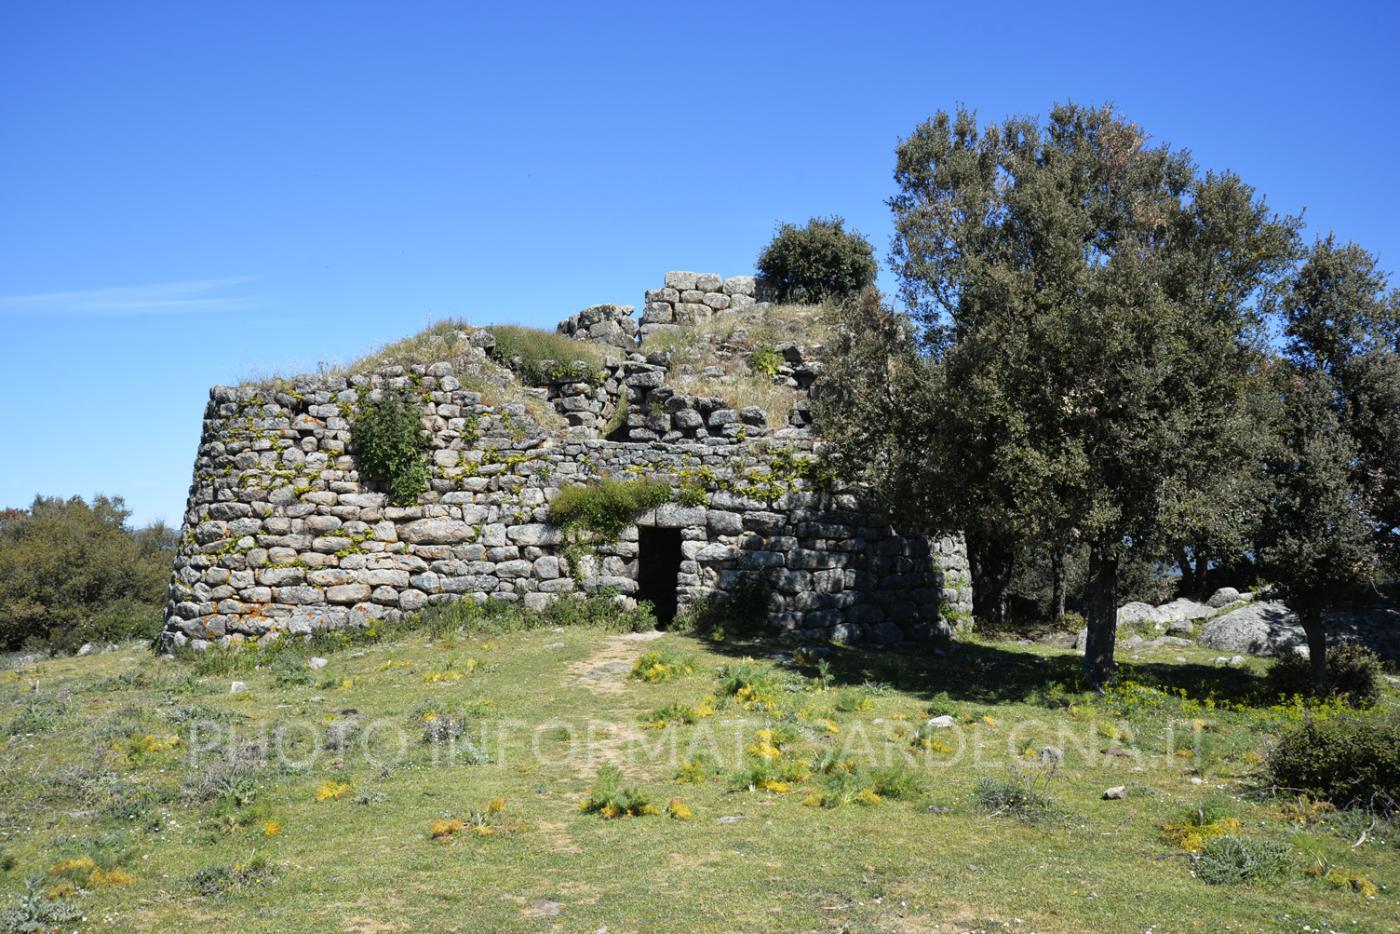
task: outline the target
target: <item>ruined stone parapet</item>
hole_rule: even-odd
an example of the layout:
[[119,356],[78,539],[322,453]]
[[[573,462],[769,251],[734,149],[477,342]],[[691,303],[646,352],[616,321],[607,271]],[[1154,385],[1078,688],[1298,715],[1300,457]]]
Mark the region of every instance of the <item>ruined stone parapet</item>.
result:
[[644,342],[650,334],[673,329],[679,325],[705,320],[728,309],[741,308],[755,304],[756,282],[754,276],[737,276],[725,278],[717,274],[673,271],[666,274],[663,287],[646,292],[639,333]]
[[638,322],[633,316],[635,309],[629,305],[603,304],[588,307],[559,323],[557,327],[558,333],[580,340],[590,340],[628,349],[635,349],[638,339]]

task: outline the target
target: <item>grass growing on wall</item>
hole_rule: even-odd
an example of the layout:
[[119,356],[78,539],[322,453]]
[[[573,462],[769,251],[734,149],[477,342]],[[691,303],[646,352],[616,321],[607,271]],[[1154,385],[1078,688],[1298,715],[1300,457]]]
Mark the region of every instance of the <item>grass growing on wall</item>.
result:
[[574,340],[554,332],[515,325],[492,325],[487,328],[495,337],[496,344],[493,356],[514,371],[522,382],[531,385],[543,385],[554,379],[590,376],[601,367],[603,359],[602,351],[595,344]]
[[735,410],[754,405],[764,410],[770,426],[777,428],[786,424],[788,415],[802,395],[773,378],[783,361],[773,348],[779,343],[800,334],[807,344],[824,344],[828,331],[819,305],[770,305],[724,311],[710,318],[686,324],[678,330],[659,332],[647,338],[645,350],[672,353],[672,369],[667,382],[681,394],[718,397]]
[[550,504],[549,521],[572,537],[584,531],[608,540],[615,539],[643,513],[671,500],[672,492],[670,485],[663,481],[642,479],[626,480],[605,478],[593,484],[564,487]]

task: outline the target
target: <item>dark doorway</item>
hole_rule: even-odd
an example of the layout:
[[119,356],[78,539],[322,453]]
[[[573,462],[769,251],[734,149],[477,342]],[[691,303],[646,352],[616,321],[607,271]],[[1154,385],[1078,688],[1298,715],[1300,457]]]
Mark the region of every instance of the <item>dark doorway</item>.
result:
[[649,601],[652,605],[660,628],[667,628],[674,619],[677,609],[677,579],[682,558],[681,547],[682,538],[680,528],[639,527],[638,579],[638,599]]

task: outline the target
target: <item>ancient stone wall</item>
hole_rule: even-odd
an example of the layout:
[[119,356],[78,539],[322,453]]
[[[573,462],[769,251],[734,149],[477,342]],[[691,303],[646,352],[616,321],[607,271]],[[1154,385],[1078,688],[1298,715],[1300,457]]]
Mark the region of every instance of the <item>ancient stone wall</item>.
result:
[[741,308],[755,303],[756,281],[753,276],[738,276],[724,278],[717,274],[674,271],[666,273],[663,288],[647,291],[639,329],[640,338],[644,340],[651,334],[710,317],[729,308]]
[[[648,444],[573,437],[543,429],[521,404],[489,404],[458,380],[462,364],[442,363],[354,376],[308,378],[279,386],[211,389],[170,593],[165,640],[170,645],[266,639],[396,617],[441,600],[495,598],[537,606],[569,594],[609,590],[635,596],[645,529],[676,528],[682,545],[675,581],[680,608],[727,593],[739,580],[756,576],[772,590],[772,624],[808,638],[889,642],[942,635],[970,607],[970,581],[962,542],[899,534],[861,491],[832,484],[814,467],[811,440],[738,437],[743,414],[719,419],[721,445],[711,435],[674,437]],[[351,449],[351,425],[362,403],[386,387],[417,393],[432,444],[430,489],[413,505],[395,506],[359,476]],[[597,542],[572,565],[558,531],[547,523],[548,503],[561,486],[603,477],[663,477],[675,487],[679,501],[652,511],[614,542]],[[654,371],[635,359],[613,374],[622,382]]]

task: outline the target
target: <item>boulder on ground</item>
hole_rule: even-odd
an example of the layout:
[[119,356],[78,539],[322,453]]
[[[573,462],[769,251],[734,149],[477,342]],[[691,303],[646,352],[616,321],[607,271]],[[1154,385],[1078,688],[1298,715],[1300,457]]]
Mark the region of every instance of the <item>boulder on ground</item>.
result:
[[1156,608],[1157,611],[1168,623],[1208,618],[1214,615],[1214,610],[1210,605],[1188,598],[1179,598]]
[[1298,618],[1286,605],[1279,601],[1260,601],[1210,619],[1202,630],[1199,641],[1203,645],[1229,652],[1266,656],[1276,656],[1293,652],[1297,646],[1306,644],[1306,638]]
[[1207,601],[1209,607],[1219,609],[1247,597],[1234,587],[1222,587],[1215,591]]
[[1117,625],[1122,626],[1143,623],[1149,623],[1155,625],[1164,624],[1170,620],[1160,609],[1144,602],[1131,602],[1119,608],[1117,615]]

